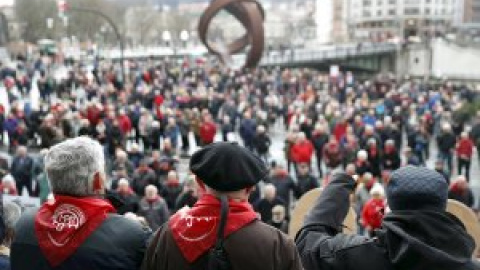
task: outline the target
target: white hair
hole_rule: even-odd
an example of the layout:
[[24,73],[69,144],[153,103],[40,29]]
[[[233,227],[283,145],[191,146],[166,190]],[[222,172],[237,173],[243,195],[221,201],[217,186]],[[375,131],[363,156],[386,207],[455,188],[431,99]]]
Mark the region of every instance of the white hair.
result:
[[88,196],[93,193],[93,187],[92,182],[96,173],[101,173],[103,176],[105,172],[105,160],[102,146],[96,141],[86,137],[77,137],[79,138],[70,139],[51,147],[45,158],[45,166],[48,177],[50,181],[53,193],[58,194],[69,195],[81,197]]
[[264,133],[266,130],[265,126],[261,125],[260,124],[257,128],[257,131],[260,133]]
[[363,150],[359,150],[361,151],[358,151],[357,156],[358,159],[365,160],[368,158],[368,154],[367,151]]
[[167,177],[168,179],[172,178],[177,179],[178,176],[176,171],[172,170],[168,172]]
[[128,188],[129,184],[129,181],[127,179],[123,178],[122,178],[118,181],[118,185],[119,187],[122,186],[127,186]]
[[13,176],[10,174],[5,175],[2,179],[2,183],[6,183],[15,184],[15,180]]
[[149,185],[145,187],[145,194],[147,194],[151,192],[151,193],[158,194],[158,190],[156,186],[152,185]]
[[372,188],[371,187],[370,194],[371,196],[375,195],[375,194],[379,196],[384,197],[385,191],[384,192],[384,187],[379,183],[375,183]]
[[266,197],[268,193],[269,194],[273,196],[274,198],[276,194],[276,187],[272,184],[266,184],[264,187],[264,194]]

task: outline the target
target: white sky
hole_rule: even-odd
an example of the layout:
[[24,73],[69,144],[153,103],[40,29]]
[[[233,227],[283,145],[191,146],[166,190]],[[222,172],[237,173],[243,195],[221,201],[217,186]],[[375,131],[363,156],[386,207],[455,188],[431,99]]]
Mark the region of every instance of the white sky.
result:
[[16,0],[0,0],[0,7],[9,6],[13,6],[15,1]]

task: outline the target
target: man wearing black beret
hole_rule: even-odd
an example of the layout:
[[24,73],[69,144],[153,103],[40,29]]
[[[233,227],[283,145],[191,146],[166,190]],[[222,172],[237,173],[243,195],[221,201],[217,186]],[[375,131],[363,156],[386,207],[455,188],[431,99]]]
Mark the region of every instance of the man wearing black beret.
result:
[[375,237],[371,238],[358,235],[350,235],[342,234],[342,224],[348,212],[350,194],[355,190],[356,182],[352,177],[345,174],[339,174],[333,177],[332,181],[325,189],[305,219],[304,227],[297,234],[296,243],[302,258],[303,265],[306,270],[318,270],[325,269],[336,270],[359,269],[382,270],[424,270],[428,269],[443,270],[452,270],[456,269],[469,270],[480,269],[479,265],[471,259],[475,248],[474,240],[467,233],[464,226],[460,220],[446,211],[448,186],[443,176],[437,172],[421,167],[407,166],[394,172],[386,188],[387,199],[391,212],[384,217],[381,228],[374,232]]
[[195,153],[192,157],[190,163],[190,169],[196,177],[200,190],[201,196],[193,208],[184,208],[171,217],[170,221],[158,230],[149,248],[143,264],[143,270],[181,270],[185,269],[218,270],[234,269],[264,270],[268,269],[275,270],[279,269],[292,270],[302,269],[299,256],[293,241],[289,239],[282,232],[259,221],[258,216],[248,202],[249,195],[256,184],[267,176],[268,171],[263,162],[247,149],[233,143],[216,143],[207,146]]

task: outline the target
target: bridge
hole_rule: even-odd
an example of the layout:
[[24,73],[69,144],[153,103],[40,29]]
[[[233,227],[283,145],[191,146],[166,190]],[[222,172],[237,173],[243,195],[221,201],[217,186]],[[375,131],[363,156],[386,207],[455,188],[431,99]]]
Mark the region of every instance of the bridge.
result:
[[[361,72],[374,73],[381,71],[390,72],[395,70],[395,61],[396,53],[399,48],[398,45],[391,43],[365,43],[361,44],[323,45],[315,49],[303,49],[276,51],[265,51],[259,66],[266,67],[306,67],[320,69],[327,69],[332,65],[338,65],[343,68],[348,70]],[[168,47],[139,47],[125,50],[125,59],[139,59],[169,57],[200,56],[207,56],[207,51],[202,47],[192,47],[175,49]],[[108,59],[120,59],[120,52],[117,48],[109,50],[102,50],[99,55]],[[244,62],[245,56],[243,53],[232,57],[232,66],[240,66]]]
[[377,72],[380,71],[393,71],[395,68],[395,58],[397,50],[399,49],[397,45],[390,43],[373,43],[371,44],[356,44],[333,46],[326,46],[316,49],[290,51],[283,53],[274,52],[265,54],[262,59],[260,65],[267,67],[271,66],[290,67],[328,68],[331,65],[338,65],[353,70]]

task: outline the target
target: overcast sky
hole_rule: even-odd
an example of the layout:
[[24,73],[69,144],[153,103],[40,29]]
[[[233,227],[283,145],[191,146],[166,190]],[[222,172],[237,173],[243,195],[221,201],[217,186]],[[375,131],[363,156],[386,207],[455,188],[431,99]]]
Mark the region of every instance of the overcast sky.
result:
[[7,6],[12,6],[14,4],[14,0],[0,0],[0,7]]

